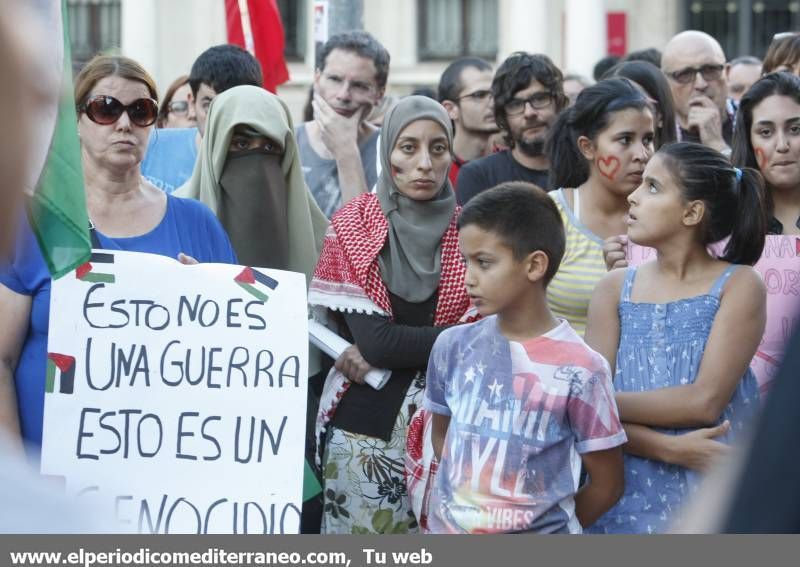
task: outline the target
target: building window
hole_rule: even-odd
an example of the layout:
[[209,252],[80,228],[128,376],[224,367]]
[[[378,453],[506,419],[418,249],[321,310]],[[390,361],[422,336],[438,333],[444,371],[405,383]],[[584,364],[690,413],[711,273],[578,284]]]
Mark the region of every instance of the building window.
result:
[[[742,55],[764,56],[774,34],[798,29],[800,25],[800,0],[686,0],[686,29],[697,29],[710,34],[719,41],[729,60]],[[741,35],[742,26],[749,32]]]
[[418,47],[420,59],[450,59],[467,55],[483,57],[491,60],[495,58],[498,50],[498,0],[418,0],[418,20],[419,42]]
[[67,21],[69,29],[73,68],[77,71],[90,59],[95,55],[111,49],[119,49],[121,40],[121,0],[67,0]]
[[285,39],[285,47],[284,54],[287,60],[303,60],[306,52],[306,8],[307,0],[277,0],[283,26]]
[[800,30],[800,1],[762,2],[753,2],[753,19],[751,27],[752,33],[753,55],[763,58],[774,34],[783,32]]

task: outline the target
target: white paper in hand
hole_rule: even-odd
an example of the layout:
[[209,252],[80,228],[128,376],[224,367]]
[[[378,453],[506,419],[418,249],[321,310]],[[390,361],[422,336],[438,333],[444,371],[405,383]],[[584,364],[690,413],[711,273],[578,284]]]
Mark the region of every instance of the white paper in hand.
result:
[[[351,345],[341,337],[314,319],[310,319],[308,325],[310,342],[331,357],[337,359],[345,349]],[[387,382],[391,374],[391,370],[381,369],[371,369],[365,377],[365,382],[377,390],[381,389]]]

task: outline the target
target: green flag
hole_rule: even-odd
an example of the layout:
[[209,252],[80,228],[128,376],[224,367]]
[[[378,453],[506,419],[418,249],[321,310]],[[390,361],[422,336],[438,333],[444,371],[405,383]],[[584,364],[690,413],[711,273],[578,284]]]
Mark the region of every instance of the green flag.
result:
[[72,81],[70,47],[65,15],[65,1],[61,0],[60,8],[63,49],[61,92],[56,123],[46,161],[36,189],[29,203],[30,221],[50,273],[55,280],[89,259],[91,247],[88,229],[88,221],[75,103],[72,92]]
[[303,487],[303,500],[304,502],[314,497],[322,491],[321,487],[313,470],[306,460],[304,468]]

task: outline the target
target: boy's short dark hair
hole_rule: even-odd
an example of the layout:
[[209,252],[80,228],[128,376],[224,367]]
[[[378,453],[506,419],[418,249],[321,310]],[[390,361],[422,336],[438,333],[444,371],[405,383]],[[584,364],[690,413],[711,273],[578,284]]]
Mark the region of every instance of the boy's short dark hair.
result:
[[238,46],[230,44],[212,46],[202,53],[195,61],[192,66],[189,77],[189,83],[195,99],[202,82],[213,88],[216,94],[220,94],[225,91],[236,86],[247,85],[263,87],[263,77],[260,63],[247,51]]
[[461,77],[463,71],[469,68],[474,68],[480,71],[492,71],[492,65],[487,61],[477,57],[462,57],[450,63],[442,74],[438,85],[437,94],[439,103],[448,100],[458,103],[458,98],[463,88]]
[[502,183],[481,193],[469,200],[462,210],[457,225],[459,230],[470,225],[474,225],[483,230],[497,234],[512,251],[515,260],[521,260],[533,252],[540,250],[548,256],[548,267],[544,277],[544,284],[547,285],[558,270],[565,251],[565,231],[561,216],[553,199],[542,189],[534,184],[516,181]]
[[646,49],[631,52],[622,60],[626,62],[639,61],[648,62],[661,69],[661,63],[662,55],[661,51],[655,48],[648,48]]
[[390,55],[383,45],[368,32],[360,30],[355,30],[334,35],[328,39],[317,54],[316,67],[319,71],[324,71],[328,55],[335,49],[352,52],[361,57],[372,60],[376,70],[376,86],[380,89],[384,89],[387,83],[390,63]]
[[598,61],[593,68],[593,77],[595,81],[599,82],[607,71],[616,65],[621,61],[620,57],[613,55],[608,55]]

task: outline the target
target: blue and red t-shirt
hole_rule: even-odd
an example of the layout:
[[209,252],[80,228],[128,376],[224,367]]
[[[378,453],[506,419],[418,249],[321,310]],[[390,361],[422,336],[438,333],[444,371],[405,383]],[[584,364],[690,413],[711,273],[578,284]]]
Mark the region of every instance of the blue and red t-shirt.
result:
[[507,340],[498,330],[496,316],[472,324],[453,327],[443,332],[435,342],[428,367],[425,408],[451,418],[428,509],[428,530],[434,533],[506,533],[510,532],[581,533],[581,527],[575,515],[574,496],[579,487],[581,464],[580,454],[609,449],[627,441],[615,404],[610,367],[602,356],[588,347],[566,321],[542,336],[520,343]]

